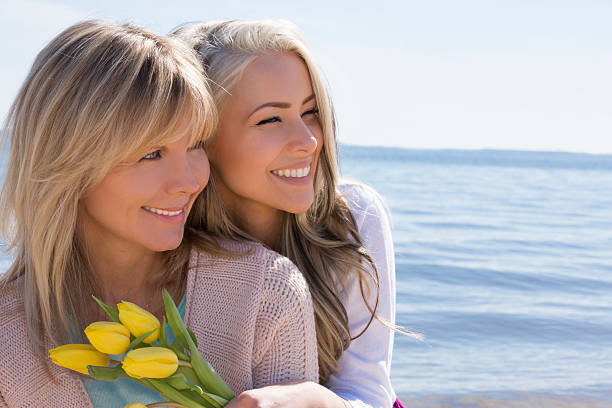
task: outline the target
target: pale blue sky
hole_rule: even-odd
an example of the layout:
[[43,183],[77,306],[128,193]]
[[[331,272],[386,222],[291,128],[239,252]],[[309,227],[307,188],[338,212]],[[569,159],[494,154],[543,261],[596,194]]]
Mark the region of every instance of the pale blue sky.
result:
[[121,22],[130,20],[163,34],[182,22],[226,18],[284,18],[295,22],[302,30],[329,80],[339,116],[340,140],[347,143],[425,148],[484,148],[612,153],[612,0],[543,1],[509,0],[338,1],[309,0],[304,2],[243,0],[209,1],[63,1],[3,0],[0,4],[0,113],[4,117],[37,52],[57,33],[71,24],[87,18],[98,18]]

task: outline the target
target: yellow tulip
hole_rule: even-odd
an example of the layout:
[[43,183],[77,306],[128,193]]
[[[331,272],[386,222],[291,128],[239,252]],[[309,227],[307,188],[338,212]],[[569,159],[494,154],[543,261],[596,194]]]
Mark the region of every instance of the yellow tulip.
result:
[[84,374],[88,374],[87,365],[108,367],[109,357],[105,354],[98,351],[91,345],[87,344],[67,344],[48,351],[52,362],[60,366],[74,370]]
[[178,357],[172,350],[162,347],[145,347],[138,349],[134,349],[127,354],[122,364],[124,371],[130,376],[136,378],[165,378],[175,373],[178,367]]
[[151,343],[157,340],[159,336],[160,322],[154,315],[135,304],[127,301],[123,301],[117,305],[119,312],[119,320],[128,328],[132,335],[138,337],[153,330],[156,330],[152,334],[146,337],[142,342]]
[[92,323],[85,328],[85,333],[91,344],[99,351],[108,354],[121,354],[125,352],[129,346],[130,342],[130,332],[124,325],[114,322],[100,321]]
[[125,407],[123,408],[147,408],[147,406],[142,403],[138,402],[139,403],[133,403],[125,405]]

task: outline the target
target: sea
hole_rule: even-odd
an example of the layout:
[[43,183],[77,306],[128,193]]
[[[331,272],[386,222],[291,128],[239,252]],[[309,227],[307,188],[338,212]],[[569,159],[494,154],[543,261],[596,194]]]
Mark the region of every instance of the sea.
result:
[[[407,408],[580,407],[612,407],[612,191],[612,155],[602,155],[486,150],[418,150],[340,145],[341,174],[372,186],[386,199],[392,221],[396,261],[397,299],[397,323],[424,336],[423,341],[397,334],[393,351],[392,380],[395,390]],[[5,259],[0,262],[0,269],[9,262]]]
[[359,180],[375,188],[386,200],[392,221],[396,263],[397,297],[397,323],[423,335],[423,341],[396,334],[391,373],[393,386],[406,407],[612,407],[612,191],[612,155],[602,155],[486,150],[418,150],[340,145],[342,176]]

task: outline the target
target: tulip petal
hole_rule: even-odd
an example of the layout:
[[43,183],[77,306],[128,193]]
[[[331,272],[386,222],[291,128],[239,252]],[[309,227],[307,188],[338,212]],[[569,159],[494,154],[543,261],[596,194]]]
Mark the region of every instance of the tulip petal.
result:
[[123,301],[117,305],[119,312],[119,318],[122,324],[126,326],[134,337],[138,337],[145,333],[154,331],[151,335],[145,338],[144,342],[149,344],[157,340],[159,335],[160,323],[158,319],[154,315],[137,305],[127,301]]
[[107,366],[109,362],[109,359],[107,355],[96,350],[92,345],[86,344],[68,344],[49,350],[49,355],[53,363],[60,366],[74,370],[83,374],[89,374],[87,366]]
[[99,351],[108,354],[122,354],[127,350],[130,343],[130,333],[128,329],[120,323],[112,322],[102,321],[91,323],[85,330],[85,334],[92,345]]
[[146,347],[133,350],[128,353],[123,361],[122,366],[126,373],[132,377],[137,378],[165,378],[170,376],[176,372],[178,368],[178,359],[175,353],[171,350],[161,347]]

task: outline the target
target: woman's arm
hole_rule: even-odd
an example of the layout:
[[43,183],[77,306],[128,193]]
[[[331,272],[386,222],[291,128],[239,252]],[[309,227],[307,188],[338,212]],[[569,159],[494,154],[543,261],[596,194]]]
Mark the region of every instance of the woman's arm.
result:
[[290,260],[270,251],[270,255],[267,261],[263,287],[255,328],[255,336],[253,348],[253,386],[257,387],[299,380],[319,381],[319,369],[317,355],[317,343],[313,307],[309,289],[303,276]]
[[257,387],[299,380],[318,381],[318,367],[316,333],[311,295],[304,277],[290,260],[270,251],[270,257],[267,262],[263,290],[261,294],[260,307],[255,326],[255,340],[253,348],[253,386]]
[[[338,362],[338,370],[325,385],[337,394],[349,401],[352,407],[381,407],[388,408],[392,406],[395,399],[395,393],[390,382],[390,371],[394,331],[374,319],[369,328],[358,338],[353,340]],[[373,258],[377,267],[380,286],[379,303],[377,315],[391,324],[395,324],[395,263],[391,229],[385,206],[376,192],[367,186],[356,184],[340,185],[358,227],[365,247]],[[352,336],[359,334],[369,320],[371,314],[364,303],[357,279],[353,279],[347,286],[342,298],[349,320],[349,328]],[[374,306],[376,293],[372,291],[368,297],[369,304]]]
[[316,335],[311,296],[303,276],[289,260],[276,254],[270,262],[266,276],[260,309],[256,323],[253,359],[253,384],[255,389],[242,392],[228,404],[226,408],[298,408],[317,407],[346,408],[342,399],[318,383],[318,365]]
[[325,387],[317,383],[310,381],[300,381],[268,386],[243,392],[229,403],[225,408],[350,408],[349,403]]

